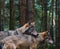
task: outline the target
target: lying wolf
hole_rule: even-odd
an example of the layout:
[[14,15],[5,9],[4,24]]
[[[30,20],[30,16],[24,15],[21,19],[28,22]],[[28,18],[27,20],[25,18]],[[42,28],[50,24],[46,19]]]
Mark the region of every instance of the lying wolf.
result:
[[15,30],[4,31],[0,31],[0,40],[4,39],[6,37],[13,35],[17,35],[21,33],[24,33],[29,27],[29,23],[26,23],[26,24],[19,28],[18,28]]
[[[0,46],[3,47],[5,49],[25,49],[24,47],[27,47],[26,49],[30,48],[28,49],[36,49],[38,44],[42,41],[47,39],[44,39],[47,37],[48,31],[44,31],[46,32],[38,33],[38,37],[36,38],[32,36],[24,34],[24,36],[22,33],[22,36],[18,35],[15,35],[7,37],[0,42],[5,44],[3,45],[5,46]],[[51,43],[53,43],[52,41]],[[21,46],[22,46],[22,47],[21,48]]]

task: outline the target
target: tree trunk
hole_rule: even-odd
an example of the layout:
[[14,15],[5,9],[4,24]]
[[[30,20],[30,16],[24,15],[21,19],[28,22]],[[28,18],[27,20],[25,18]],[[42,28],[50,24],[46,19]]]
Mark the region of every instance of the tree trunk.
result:
[[14,6],[14,0],[10,0],[10,24],[9,28],[10,30],[14,30],[15,28],[15,6],[14,8],[15,4]]
[[42,23],[43,31],[46,31],[47,29],[47,0],[46,0],[44,1],[43,2],[43,9],[44,7],[43,12],[43,19]]
[[26,11],[26,0],[19,0],[19,18],[20,16],[19,22],[20,26],[24,25],[25,23]]
[[0,0],[0,31],[3,31],[4,29],[4,0]]
[[57,4],[58,6],[57,7],[58,11],[57,9],[58,15],[58,28],[56,41],[57,46],[56,44],[57,48],[58,49],[60,49],[60,0],[57,0]]
[[27,14],[26,18],[26,22],[30,21],[29,22],[35,21],[34,20],[34,0],[27,0],[27,11],[26,16]]

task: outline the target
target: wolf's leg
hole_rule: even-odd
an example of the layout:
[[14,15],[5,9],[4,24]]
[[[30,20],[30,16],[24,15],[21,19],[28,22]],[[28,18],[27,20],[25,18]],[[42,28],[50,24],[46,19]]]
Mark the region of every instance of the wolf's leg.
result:
[[35,44],[31,45],[30,49],[36,49],[37,47],[37,43],[33,43]]
[[7,43],[9,44],[4,44],[3,49],[16,49],[16,48],[15,44],[11,43]]

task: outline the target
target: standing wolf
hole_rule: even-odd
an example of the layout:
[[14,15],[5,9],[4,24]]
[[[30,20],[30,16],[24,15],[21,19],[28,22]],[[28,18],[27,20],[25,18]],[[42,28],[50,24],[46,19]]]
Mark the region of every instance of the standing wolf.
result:
[[[41,33],[37,33],[35,29],[33,29],[33,30],[31,28],[34,28],[34,27],[30,27],[29,29],[28,28],[26,32],[28,32],[28,34],[15,35],[7,37],[1,41],[1,43],[4,43],[4,46],[3,47],[4,49],[25,49],[26,46],[26,49],[36,49],[37,48],[37,46],[40,42],[46,40],[47,38],[46,38],[48,36],[48,31],[46,31]],[[30,32],[35,33],[34,35],[33,34],[30,34]],[[51,40],[52,42],[49,43],[53,43],[53,41]],[[37,36],[35,37],[35,36]],[[32,31],[31,30],[32,30]],[[29,34],[29,35],[28,34]],[[50,40],[50,39],[49,39]]]
[[[47,31],[40,33],[38,33],[38,37],[35,38],[35,37],[28,35],[19,36],[21,35],[15,35],[7,37],[0,42],[5,44],[1,46],[4,48],[5,49],[25,49],[24,47],[27,47],[26,49],[30,48],[28,49],[36,49],[39,43],[43,41],[43,40],[47,40],[45,38],[47,37],[47,33],[48,33]],[[54,42],[50,42],[48,43],[52,43]],[[48,39],[51,41],[53,40]]]
[[4,31],[0,31],[0,40],[4,39],[6,37],[13,35],[17,35],[21,33],[24,33],[29,27],[29,23],[26,23],[26,24],[19,28],[18,28],[15,30]]

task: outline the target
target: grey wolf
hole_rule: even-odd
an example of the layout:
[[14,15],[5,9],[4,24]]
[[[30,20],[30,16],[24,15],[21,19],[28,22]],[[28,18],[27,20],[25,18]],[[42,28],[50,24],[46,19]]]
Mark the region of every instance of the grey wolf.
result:
[[17,35],[21,33],[24,33],[29,27],[29,23],[24,24],[22,27],[21,27],[14,30],[2,31],[0,31],[0,40],[4,39],[6,37],[13,35]]
[[[47,37],[47,33],[48,33],[46,30],[45,32],[39,33],[37,34],[39,34],[37,38],[36,38],[32,36],[28,35],[25,34],[21,36],[19,35],[15,35],[7,37],[0,42],[4,43],[4,47],[3,45],[4,49],[19,49],[17,48],[22,49],[23,48],[23,46],[28,48],[31,49],[36,49],[38,44],[42,41],[47,39],[44,39]],[[22,48],[20,47],[21,45],[22,47]]]
[[[44,40],[48,39],[47,36],[48,36],[48,31],[45,31],[41,33],[37,33],[37,32],[34,27],[31,27],[27,29],[26,32],[24,32],[24,34],[22,34],[23,32],[21,33],[19,32],[19,35],[13,35],[13,36],[9,36],[9,37],[7,37],[1,41],[1,43],[4,43],[4,46],[3,47],[4,49],[25,49],[26,48],[26,49],[36,49],[38,45],[42,41],[44,41]],[[34,26],[34,25],[31,25],[31,26]],[[53,43],[53,42],[50,42],[50,43]],[[18,28],[17,30],[19,30]],[[26,33],[26,32],[28,32]],[[35,36],[37,36],[35,37]],[[33,24],[33,23],[32,23]],[[24,27],[23,27],[24,28]],[[33,33],[33,34],[32,33]],[[20,34],[21,34],[21,35]],[[28,34],[29,34],[29,35]],[[50,40],[50,39],[49,39]],[[52,40],[51,41],[52,41]]]

